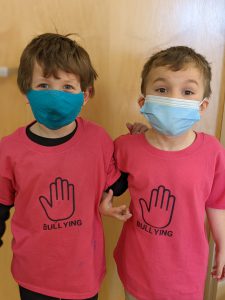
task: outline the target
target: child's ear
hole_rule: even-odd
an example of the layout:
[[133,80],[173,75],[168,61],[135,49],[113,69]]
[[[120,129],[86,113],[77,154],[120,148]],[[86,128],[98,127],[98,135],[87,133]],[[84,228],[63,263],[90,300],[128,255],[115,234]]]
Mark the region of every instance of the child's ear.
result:
[[88,88],[83,92],[84,96],[84,101],[83,105],[85,105],[88,101],[92,94],[92,88],[90,87]]
[[200,115],[202,115],[205,111],[207,108],[209,104],[209,99],[208,98],[204,98],[201,105],[200,106]]
[[141,95],[138,99],[138,103],[140,107],[140,108],[144,105],[145,99],[143,95]]

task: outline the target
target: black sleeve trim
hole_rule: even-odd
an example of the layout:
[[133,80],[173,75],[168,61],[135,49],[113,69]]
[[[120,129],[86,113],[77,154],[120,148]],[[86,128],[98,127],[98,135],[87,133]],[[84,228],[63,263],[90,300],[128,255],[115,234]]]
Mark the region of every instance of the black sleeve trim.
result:
[[108,192],[110,188],[113,192],[114,197],[115,196],[119,196],[125,192],[127,190],[128,186],[128,174],[123,172],[121,172],[121,175],[117,181],[109,187],[107,188],[106,192]]
[[0,204],[0,245],[1,247],[3,243],[2,239],[1,239],[4,233],[6,228],[6,224],[5,223],[8,218],[9,218],[10,214],[10,208],[14,205],[9,206],[3,205],[5,204]]

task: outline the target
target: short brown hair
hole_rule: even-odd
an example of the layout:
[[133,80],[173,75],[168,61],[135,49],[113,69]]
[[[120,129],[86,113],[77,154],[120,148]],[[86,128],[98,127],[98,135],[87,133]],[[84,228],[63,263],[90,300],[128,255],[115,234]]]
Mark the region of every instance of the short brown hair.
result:
[[88,54],[85,49],[80,46],[77,42],[67,37],[72,34],[62,35],[55,33],[45,33],[34,38],[25,48],[21,56],[17,80],[18,85],[22,93],[25,94],[31,89],[33,71],[35,60],[43,69],[43,75],[46,77],[53,75],[57,78],[57,73],[59,69],[79,76],[82,91],[85,91],[89,86],[92,90],[90,95],[94,95],[94,82],[97,78],[97,73],[93,67]]
[[147,78],[152,68],[157,67],[163,66],[167,66],[173,71],[177,71],[182,69],[188,64],[193,64],[201,71],[203,75],[205,88],[204,93],[204,98],[210,96],[211,92],[210,81],[211,83],[211,68],[207,60],[201,54],[197,53],[191,48],[184,46],[174,46],[176,47],[171,47],[165,50],[158,52],[151,56],[145,64],[142,71],[141,78],[142,76],[141,91],[144,95],[145,94]]

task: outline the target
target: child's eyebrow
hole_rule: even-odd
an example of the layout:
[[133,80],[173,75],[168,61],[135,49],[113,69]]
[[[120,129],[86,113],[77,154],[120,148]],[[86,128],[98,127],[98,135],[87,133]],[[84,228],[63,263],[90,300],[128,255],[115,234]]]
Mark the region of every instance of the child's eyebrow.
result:
[[153,83],[155,83],[159,81],[163,82],[167,82],[166,78],[160,77],[156,78],[154,81],[153,79]]
[[[163,82],[167,82],[167,79],[162,77],[158,77],[160,78],[157,78],[152,82],[155,83],[159,81]],[[199,83],[195,80],[193,79],[189,79],[184,82],[186,83],[193,83],[198,86],[199,86]]]
[[153,82],[154,83],[160,81],[166,82],[167,80],[165,78],[159,77],[160,78],[156,78]]
[[40,76],[36,76],[36,80],[34,81],[47,80],[48,80],[48,77],[45,77],[41,75]]
[[[76,78],[72,79],[66,79],[62,81],[65,83],[73,83],[74,85],[74,80],[76,80]],[[76,84],[78,84],[77,82]]]
[[193,83],[197,85],[198,87],[199,85],[199,84],[196,80],[190,79],[185,82],[187,83]]

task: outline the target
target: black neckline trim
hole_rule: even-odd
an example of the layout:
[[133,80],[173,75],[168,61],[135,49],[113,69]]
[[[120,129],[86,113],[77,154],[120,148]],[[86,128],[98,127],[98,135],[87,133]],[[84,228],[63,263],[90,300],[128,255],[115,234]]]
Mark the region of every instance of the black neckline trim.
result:
[[31,127],[35,122],[32,123],[26,127],[26,134],[28,138],[37,144],[48,147],[55,146],[57,146],[64,143],[68,141],[74,136],[76,132],[78,127],[78,123],[77,120],[75,120],[76,124],[76,128],[69,134],[65,136],[58,138],[48,138],[36,135],[30,129]]

